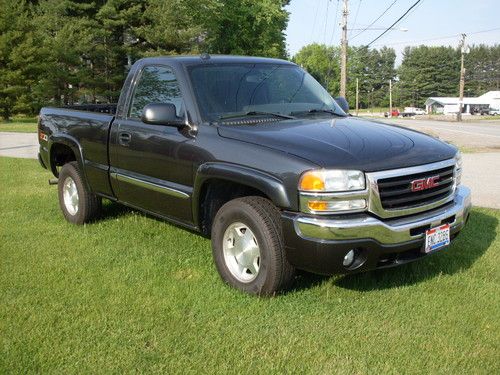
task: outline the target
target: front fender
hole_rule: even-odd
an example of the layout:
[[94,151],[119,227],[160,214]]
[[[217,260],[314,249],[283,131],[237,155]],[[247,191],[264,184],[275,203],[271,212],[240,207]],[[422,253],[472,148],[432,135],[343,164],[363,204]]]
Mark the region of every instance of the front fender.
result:
[[227,180],[254,188],[265,194],[277,207],[284,208],[290,208],[290,199],[288,196],[283,182],[274,176],[264,172],[243,166],[234,164],[226,163],[209,162],[199,166],[197,171],[194,185],[192,202],[194,217],[198,217],[198,204],[204,183],[211,179]]

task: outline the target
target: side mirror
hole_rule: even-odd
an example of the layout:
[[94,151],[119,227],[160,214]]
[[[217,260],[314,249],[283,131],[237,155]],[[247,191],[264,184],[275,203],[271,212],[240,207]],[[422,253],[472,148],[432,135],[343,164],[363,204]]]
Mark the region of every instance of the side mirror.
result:
[[145,123],[155,125],[161,125],[174,126],[179,128],[185,125],[181,118],[177,117],[176,112],[176,108],[174,104],[170,103],[152,103],[145,106],[142,113],[141,120]]
[[346,114],[349,112],[349,106],[348,102],[345,97],[339,96],[334,98],[334,99],[336,102]]

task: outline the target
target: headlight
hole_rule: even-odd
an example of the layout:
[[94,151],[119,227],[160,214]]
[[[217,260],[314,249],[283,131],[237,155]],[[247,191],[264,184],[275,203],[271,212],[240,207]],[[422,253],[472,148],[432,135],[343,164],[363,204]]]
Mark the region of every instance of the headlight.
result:
[[299,184],[299,190],[310,192],[335,192],[365,190],[365,177],[363,172],[354,170],[312,170],[304,173],[301,177]]
[[363,172],[354,170],[314,170],[303,173],[299,182],[300,204],[301,211],[314,214],[326,214],[356,212],[364,211],[367,206],[368,195],[366,190],[365,177]]
[[460,151],[459,150],[455,156],[455,183],[457,187],[461,182],[462,170],[462,156]]

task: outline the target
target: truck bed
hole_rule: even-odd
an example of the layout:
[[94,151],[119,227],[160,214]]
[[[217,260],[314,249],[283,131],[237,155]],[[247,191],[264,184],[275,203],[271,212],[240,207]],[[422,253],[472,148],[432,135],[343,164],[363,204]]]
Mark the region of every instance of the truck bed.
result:
[[70,105],[62,107],[64,109],[70,109],[89,112],[105,113],[114,115],[116,112],[117,105],[116,103],[113,103],[109,104],[86,104]]
[[82,166],[90,185],[94,191],[107,195],[111,194],[111,189],[109,184],[108,173],[109,168],[107,147],[110,128],[114,118],[114,113],[108,113],[117,108],[110,105],[86,105],[84,106],[74,106],[63,108],[43,107],[40,113],[39,130],[50,137],[51,142],[40,147],[40,156],[45,165],[51,165],[49,158],[49,151],[52,144],[58,142],[72,148],[75,153],[81,154]]

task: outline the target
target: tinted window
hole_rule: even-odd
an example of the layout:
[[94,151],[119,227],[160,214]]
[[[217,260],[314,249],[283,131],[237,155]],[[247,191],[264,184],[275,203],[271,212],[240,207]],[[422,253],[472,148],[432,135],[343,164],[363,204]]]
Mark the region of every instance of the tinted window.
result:
[[239,64],[229,63],[223,64],[198,65],[190,67],[190,75],[196,96],[203,115],[210,120],[215,120],[225,115],[243,113],[250,111],[270,111],[285,114],[292,114],[298,111],[307,111],[311,109],[328,109],[340,114],[344,114],[328,93],[313,77],[297,66],[293,65],[259,63],[255,64]]
[[177,114],[181,118],[184,114],[184,110],[179,85],[173,72],[170,68],[162,66],[148,66],[143,69],[136,88],[134,94],[130,108],[129,117],[136,118],[140,118],[144,107],[148,104],[153,103],[171,103],[175,105]]

